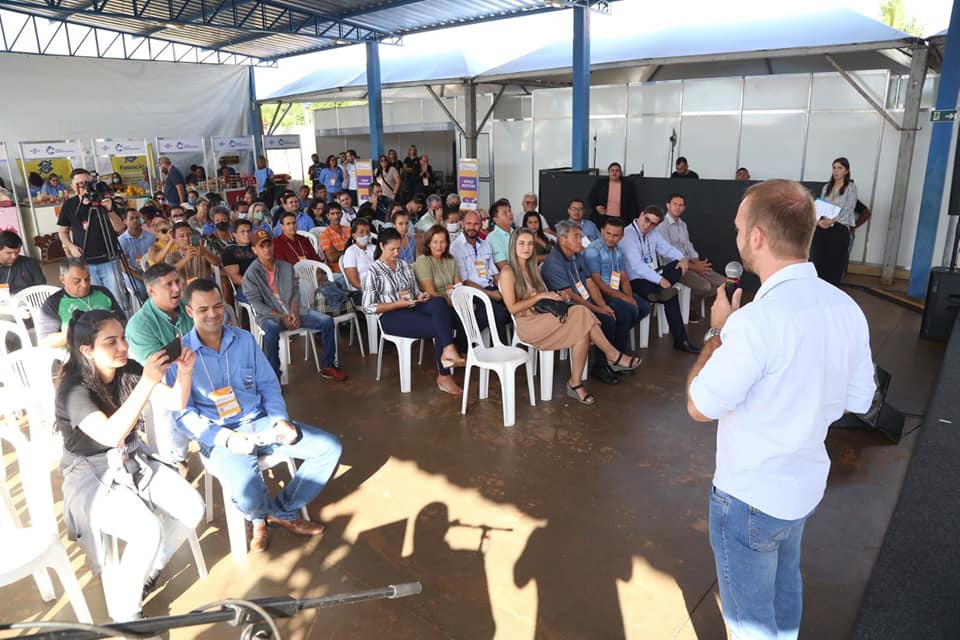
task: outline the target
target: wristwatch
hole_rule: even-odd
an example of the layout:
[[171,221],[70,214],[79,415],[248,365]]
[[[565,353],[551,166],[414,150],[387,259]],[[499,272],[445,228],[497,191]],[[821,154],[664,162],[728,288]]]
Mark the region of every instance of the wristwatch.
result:
[[703,338],[704,343],[708,341],[714,337],[720,337],[721,333],[721,329],[715,328],[710,328],[704,335],[704,340]]

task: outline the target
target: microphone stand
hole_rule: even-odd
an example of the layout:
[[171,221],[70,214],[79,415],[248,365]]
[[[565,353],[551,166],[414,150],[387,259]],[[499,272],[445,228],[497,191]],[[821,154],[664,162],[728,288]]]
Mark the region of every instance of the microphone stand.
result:
[[130,622],[101,625],[53,621],[47,622],[28,622],[0,624],[0,631],[43,628],[48,630],[18,637],[31,640],[88,640],[99,638],[120,636],[137,637],[150,637],[173,629],[224,622],[243,628],[240,633],[241,640],[280,640],[274,618],[291,618],[302,610],[326,608],[373,600],[402,598],[419,594],[423,588],[419,582],[410,582],[368,590],[299,600],[288,596],[277,596],[247,600],[231,599],[211,603],[187,614],[149,618]]
[[669,159],[668,169],[666,173],[666,177],[670,177],[672,170],[674,166],[674,159],[675,149],[677,142],[677,137],[676,130],[674,129],[668,139],[670,144]]

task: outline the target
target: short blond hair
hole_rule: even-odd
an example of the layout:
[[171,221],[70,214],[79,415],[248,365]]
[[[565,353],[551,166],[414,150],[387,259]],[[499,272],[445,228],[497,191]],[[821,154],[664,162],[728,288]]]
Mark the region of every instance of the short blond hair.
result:
[[796,181],[781,179],[772,179],[753,185],[746,190],[742,202],[744,206],[744,223],[747,233],[755,227],[762,229],[774,256],[780,259],[808,259],[812,239],[816,224],[814,200],[809,190]]

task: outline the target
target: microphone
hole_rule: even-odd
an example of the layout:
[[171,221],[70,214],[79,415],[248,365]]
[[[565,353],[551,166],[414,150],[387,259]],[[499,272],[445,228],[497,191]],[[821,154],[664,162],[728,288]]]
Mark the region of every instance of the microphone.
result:
[[726,278],[725,289],[728,300],[732,300],[733,295],[736,289],[740,288],[740,279],[744,270],[742,264],[737,261],[730,261],[725,268],[725,274]]

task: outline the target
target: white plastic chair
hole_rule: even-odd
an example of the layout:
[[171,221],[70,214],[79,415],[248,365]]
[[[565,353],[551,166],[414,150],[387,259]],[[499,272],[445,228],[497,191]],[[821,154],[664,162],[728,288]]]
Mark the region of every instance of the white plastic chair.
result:
[[[305,358],[307,360],[311,347],[314,355],[316,370],[320,371],[319,357],[313,332],[306,328],[280,331],[279,344],[279,355],[281,370],[280,384],[285,386],[288,382],[288,374],[290,359],[289,341],[291,337],[301,336],[305,337]],[[251,332],[262,350],[264,332],[257,323],[255,313],[251,304],[239,302],[238,307],[246,312],[250,320]]]
[[320,252],[319,240],[317,236],[307,231],[297,230],[296,235],[304,237],[308,239],[317,255],[322,257],[322,254]]
[[[247,553],[247,542],[244,516],[227,495],[221,482],[221,495],[223,503],[232,559],[238,563],[245,561]],[[257,458],[258,467],[261,473],[265,472],[279,465],[287,465],[291,479],[296,472],[296,467],[292,458],[276,454],[261,456]],[[214,476],[205,465],[204,480],[204,486],[206,510],[206,519],[208,523],[212,522],[214,517],[213,508],[213,482]],[[301,514],[304,520],[310,521],[309,513],[305,505],[301,510]]]
[[488,297],[471,287],[461,286],[454,289],[451,300],[465,330],[468,348],[461,413],[466,415],[471,371],[475,367],[480,368],[479,396],[481,400],[487,399],[489,390],[489,372],[494,371],[500,380],[502,400],[504,427],[510,427],[515,425],[516,393],[515,375],[517,367],[526,365],[529,397],[531,406],[536,406],[533,366],[528,359],[528,353],[517,347],[507,346],[502,343],[498,332],[490,330],[489,337],[492,346],[487,347],[477,322],[474,307],[475,300],[479,300],[484,306],[487,318],[494,318],[492,305]]
[[61,361],[65,358],[63,350],[43,347],[29,347],[9,353],[0,362],[0,379],[5,393],[18,409],[23,409],[27,416],[31,441],[48,454],[50,463],[59,460],[62,449],[62,440],[55,430],[55,391],[53,367],[56,361]]
[[[688,324],[692,290],[688,287],[680,283],[675,283],[674,287],[677,291],[677,296],[682,318],[684,325]],[[670,332],[665,311],[665,306],[661,303],[654,303],[653,306],[657,315],[657,324],[658,338],[662,337]]]
[[[48,459],[38,446],[27,441],[10,421],[12,415],[8,413],[8,422],[0,427],[0,442],[5,441],[14,447],[19,465],[19,473],[30,519],[30,526],[22,526],[15,512],[7,513],[6,525],[0,528],[0,545],[7,551],[0,555],[0,586],[5,586],[32,575],[43,600],[48,603],[57,597],[46,569],[53,569],[65,591],[78,620],[89,624],[93,620],[67,554],[60,540],[54,512],[54,505],[50,483]],[[10,505],[3,499],[0,506],[6,512]]]
[[[50,285],[35,285],[22,290],[12,296],[15,321],[22,326],[25,332],[27,331],[26,326],[23,322],[23,318],[20,313],[16,313],[16,309],[25,309],[32,320],[35,328],[42,306],[48,297],[60,290],[60,288]],[[37,341],[33,341],[29,344],[35,345]]]
[[7,340],[10,335],[17,337],[22,348],[27,348],[32,346],[32,341],[25,327],[21,323],[3,320],[0,320],[0,356],[5,356],[9,353],[7,349]]
[[398,352],[401,393],[410,393],[412,386],[412,356],[411,351],[413,344],[420,340],[420,348],[418,365],[422,365],[425,339],[411,338],[386,334],[380,324],[380,314],[366,314],[368,318],[373,315],[379,331],[379,338],[376,381],[380,382],[381,378],[384,340],[393,343],[396,347]]
[[[312,304],[317,286],[316,275],[316,270],[322,269],[328,282],[334,282],[334,275],[331,268],[327,264],[309,260],[301,260],[294,266],[299,280],[303,303],[312,308]],[[360,333],[359,321],[355,312],[350,311],[333,316],[335,327],[334,333],[336,349],[335,362],[339,367],[339,328],[341,324],[347,323],[350,330],[349,345],[353,344],[356,334],[362,355],[364,356],[363,340],[359,339]]]
[[633,352],[640,348],[648,348],[649,344],[650,326],[650,318],[654,311],[651,309],[651,313],[646,316],[630,330],[630,347]]

